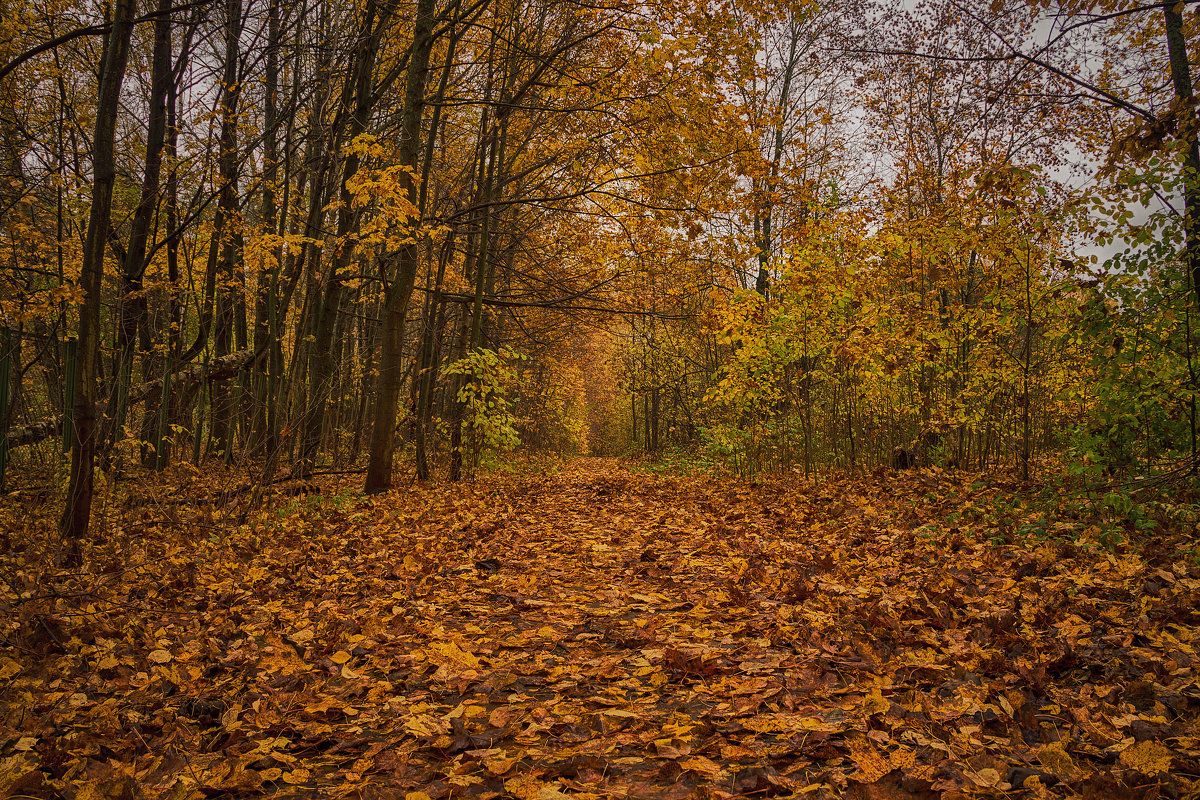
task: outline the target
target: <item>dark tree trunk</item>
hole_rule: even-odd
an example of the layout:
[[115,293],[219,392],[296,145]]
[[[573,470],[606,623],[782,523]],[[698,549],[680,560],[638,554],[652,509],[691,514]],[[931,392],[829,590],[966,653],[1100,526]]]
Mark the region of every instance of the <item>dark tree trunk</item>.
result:
[[437,274],[426,312],[424,329],[422,333],[415,420],[416,471],[418,479],[424,481],[430,479],[432,475],[429,463],[429,436],[438,363],[437,343],[444,323],[444,304],[441,295],[447,262],[452,258],[454,236],[452,230],[447,239],[438,266]]
[[[216,326],[214,340],[214,357],[221,358],[233,352],[239,293],[236,288],[240,273],[243,240],[239,223],[237,175],[238,158],[237,139],[237,115],[241,90],[238,78],[238,63],[241,28],[241,0],[226,0],[226,40],[222,95],[218,162],[220,183],[217,214],[221,218],[217,226],[221,235],[214,241],[220,252],[217,273],[221,277],[217,300]],[[211,390],[212,430],[211,437],[214,445],[228,461],[232,456],[234,402],[229,379],[213,383]]]
[[[379,492],[390,488],[394,447],[397,407],[403,372],[400,360],[400,347],[405,315],[415,281],[421,251],[414,235],[396,253],[396,268],[387,291],[382,317],[381,348],[368,465],[364,489],[368,492]],[[425,89],[433,44],[434,0],[418,0],[415,12],[413,39],[409,60],[402,120],[402,136],[399,155],[400,164],[413,170],[405,173],[406,191],[411,202],[421,211],[425,195],[417,187],[411,177],[418,167],[421,150],[420,128],[425,106]],[[435,141],[436,130],[429,130],[429,142]],[[429,160],[427,156],[424,173],[427,183]],[[452,50],[448,57],[447,72],[453,59]]]
[[[282,246],[276,243],[271,249],[271,260],[259,271],[255,293],[254,349],[257,353],[272,349],[264,363],[265,369],[253,372],[253,418],[249,443],[250,452],[256,455],[269,454],[275,450],[273,426],[277,367],[272,339],[277,333],[276,319]],[[271,0],[268,11],[268,35],[266,61],[264,116],[262,230],[266,236],[278,235],[279,213],[276,198],[276,183],[278,176],[278,131],[279,117],[277,109],[279,61],[278,55],[281,41],[280,0]]]
[[101,295],[106,241],[111,218],[112,197],[115,180],[115,128],[133,24],[134,0],[114,0],[112,28],[105,41],[101,63],[93,144],[93,191],[87,231],[83,250],[80,281],[83,292],[78,331],[79,355],[74,388],[74,399],[71,420],[75,427],[67,498],[60,524],[60,532],[70,543],[64,561],[69,564],[78,564],[81,559],[79,544],[88,531],[93,493],[94,461],[96,450],[96,403],[99,360]]
[[[1182,5],[1168,5],[1163,6],[1171,75],[1179,110],[1183,117],[1178,124],[1185,147],[1184,172],[1185,200],[1185,243],[1184,264],[1190,281],[1196,308],[1200,311],[1200,144],[1198,137],[1196,113],[1187,46],[1183,33]],[[1193,373],[1190,418],[1191,457],[1194,471],[1200,467],[1198,460],[1195,403],[1195,377]],[[1189,343],[1189,368],[1191,365],[1191,347]]]
[[[344,272],[354,253],[355,245],[352,234],[358,218],[349,186],[360,167],[361,157],[355,152],[349,152],[343,163],[340,205],[337,212],[337,234],[338,248],[325,274],[313,332],[313,343],[309,358],[308,394],[302,429],[302,439],[295,472],[300,477],[312,472],[319,449],[333,381],[333,337],[340,309],[344,284]],[[353,109],[345,139],[351,141],[365,130],[373,106],[378,97],[373,84],[374,67],[379,44],[390,17],[390,8],[381,10],[374,0],[368,0],[364,13],[364,23],[347,88],[343,95],[344,107]]]
[[134,213],[122,272],[117,333],[118,365],[115,373],[114,388],[107,415],[109,430],[106,438],[110,447],[121,438],[127,411],[127,394],[131,381],[136,336],[140,326],[146,324],[147,302],[143,288],[143,278],[146,267],[146,254],[151,224],[158,202],[161,166],[165,140],[168,95],[172,81],[171,58],[171,0],[158,0],[156,11],[160,16],[155,20],[147,136],[143,178],[140,199]]

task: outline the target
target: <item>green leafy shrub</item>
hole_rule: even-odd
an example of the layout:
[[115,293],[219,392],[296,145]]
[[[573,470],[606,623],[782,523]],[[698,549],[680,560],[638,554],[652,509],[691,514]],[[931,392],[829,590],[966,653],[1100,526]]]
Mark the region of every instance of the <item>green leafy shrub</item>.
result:
[[463,447],[472,465],[478,466],[482,455],[513,451],[520,442],[508,392],[517,384],[517,373],[505,362],[525,357],[507,348],[497,351],[478,347],[466,356],[450,365],[445,374],[463,376],[464,380],[456,397],[463,409]]

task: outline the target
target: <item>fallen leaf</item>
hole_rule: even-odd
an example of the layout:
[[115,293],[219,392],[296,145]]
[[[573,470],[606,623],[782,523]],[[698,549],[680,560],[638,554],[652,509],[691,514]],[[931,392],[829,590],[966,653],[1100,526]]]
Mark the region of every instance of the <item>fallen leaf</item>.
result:
[[1171,761],[1173,757],[1172,751],[1160,743],[1152,741],[1143,741],[1132,745],[1121,753],[1118,760],[1121,765],[1151,777],[1169,771]]
[[1060,780],[1067,781],[1074,777],[1077,770],[1073,760],[1065,750],[1061,742],[1055,742],[1041,746],[1037,752],[1039,763],[1049,772]]
[[857,768],[848,778],[866,784],[873,784],[885,775],[891,772],[893,768],[890,762],[879,754],[872,742],[866,737],[860,734],[854,734],[847,741],[851,760]]

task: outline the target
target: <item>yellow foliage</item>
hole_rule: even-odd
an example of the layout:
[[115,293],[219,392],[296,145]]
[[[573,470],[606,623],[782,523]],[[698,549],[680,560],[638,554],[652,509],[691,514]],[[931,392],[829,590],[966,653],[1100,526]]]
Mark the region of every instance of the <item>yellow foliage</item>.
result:
[[1123,766],[1149,776],[1165,773],[1169,770],[1172,757],[1172,752],[1163,745],[1152,741],[1144,741],[1132,745],[1121,753],[1118,761]]

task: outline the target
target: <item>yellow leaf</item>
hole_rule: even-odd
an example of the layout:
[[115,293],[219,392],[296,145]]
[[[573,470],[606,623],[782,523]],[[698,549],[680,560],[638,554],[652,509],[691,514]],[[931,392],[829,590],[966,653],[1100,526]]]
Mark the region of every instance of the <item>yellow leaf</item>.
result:
[[620,709],[606,709],[600,713],[608,717],[630,719],[636,719],[640,716],[633,712]]
[[888,701],[882,697],[881,689],[875,688],[871,694],[865,697],[861,708],[862,712],[866,717],[875,714],[885,713],[890,709],[890,705]]
[[864,736],[856,734],[847,741],[851,759],[858,769],[849,778],[867,784],[873,784],[892,771],[892,765],[880,755],[872,743]]
[[488,756],[483,759],[483,764],[488,773],[495,776],[499,776],[504,774],[511,770],[522,758],[521,754],[511,757],[506,757],[503,751],[496,751],[495,755]]
[[690,770],[711,777],[715,776],[721,772],[721,768],[713,761],[703,756],[694,756],[685,760],[678,762],[680,766],[685,770]]
[[171,654],[167,651],[162,649],[157,649],[150,652],[147,657],[150,662],[157,664],[164,664],[170,662],[172,658]]
[[536,780],[529,776],[521,776],[519,777],[510,779],[504,783],[505,790],[520,800],[538,800],[538,796],[542,787],[538,784]]
[[1045,769],[1061,780],[1068,780],[1072,778],[1077,768],[1070,756],[1065,750],[1061,742],[1055,742],[1041,747],[1038,751],[1038,760]]
[[351,658],[350,654],[343,650],[340,650],[330,657],[332,662],[339,665],[347,663]]
[[426,714],[413,714],[405,720],[403,724],[406,730],[411,734],[418,737],[427,736],[435,736],[447,733],[452,729],[450,723],[437,717]]
[[430,796],[424,792],[418,791],[416,792],[410,792],[405,794],[405,800],[431,800]]
[[1147,776],[1168,772],[1173,753],[1162,744],[1150,741],[1144,741],[1133,745],[1122,752],[1119,758],[1119,763],[1127,768],[1135,770]]
[[462,649],[455,642],[443,642],[432,644],[427,651],[430,660],[447,667],[462,669],[468,669],[475,670],[480,668],[480,662],[473,654]]
[[908,748],[902,748],[892,752],[889,756],[889,760],[893,768],[897,769],[906,770],[910,769],[915,763],[916,751]]
[[22,666],[16,661],[7,657],[2,657],[0,660],[0,680],[6,680],[17,674],[22,670]]

